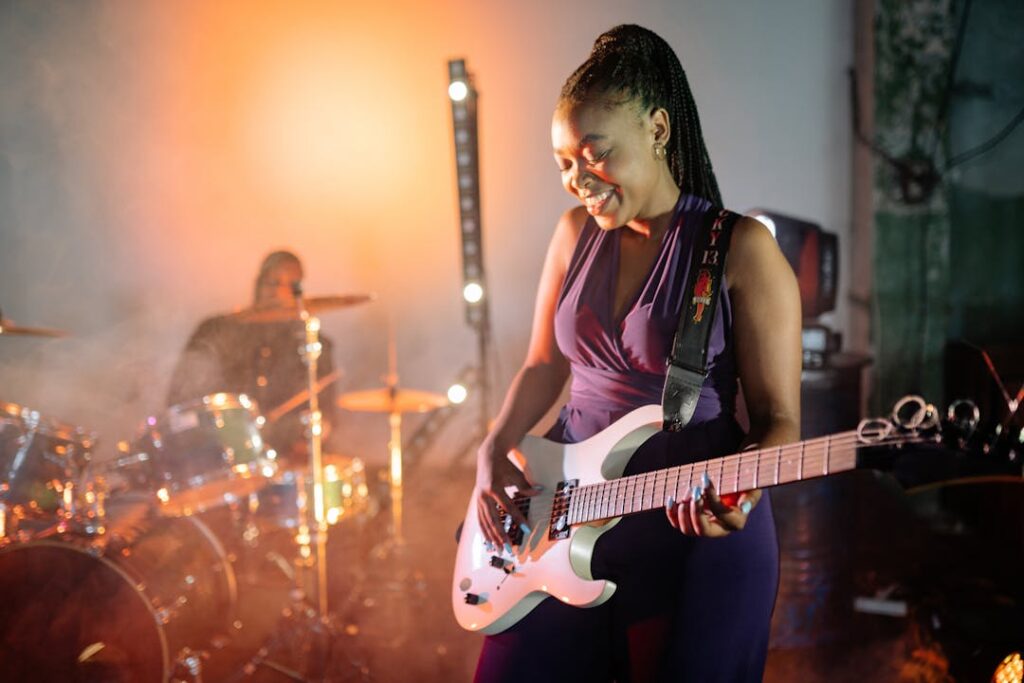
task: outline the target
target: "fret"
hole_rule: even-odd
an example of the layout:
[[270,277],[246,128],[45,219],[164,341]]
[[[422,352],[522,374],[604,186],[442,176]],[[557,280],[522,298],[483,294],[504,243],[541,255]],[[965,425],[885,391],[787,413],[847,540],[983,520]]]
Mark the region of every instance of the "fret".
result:
[[823,473],[826,477],[829,473],[829,454],[830,448],[831,436],[827,436],[824,446],[824,468]]
[[779,485],[780,475],[780,470],[782,455],[782,446],[780,445],[776,456],[775,461],[774,477],[773,482],[775,486]]
[[754,475],[752,489],[758,488],[759,477],[760,459],[761,450],[757,448],[754,452],[755,460]]
[[803,479],[803,468],[804,462],[805,448],[806,442],[801,440],[800,445],[800,453],[798,463],[797,479],[798,481]]

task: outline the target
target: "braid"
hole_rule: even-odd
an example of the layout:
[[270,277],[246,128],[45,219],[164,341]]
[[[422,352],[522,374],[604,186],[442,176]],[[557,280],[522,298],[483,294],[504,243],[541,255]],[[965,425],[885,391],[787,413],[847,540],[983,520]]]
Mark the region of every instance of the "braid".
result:
[[722,200],[703,137],[695,103],[684,72],[674,51],[661,37],[649,30],[635,25],[618,25],[598,37],[587,60],[569,77],[562,89],[560,101],[578,105],[594,95],[622,95],[622,103],[635,100],[647,111],[662,107],[668,112],[672,130],[667,147],[669,169],[675,181],[683,191],[706,199],[721,207]]

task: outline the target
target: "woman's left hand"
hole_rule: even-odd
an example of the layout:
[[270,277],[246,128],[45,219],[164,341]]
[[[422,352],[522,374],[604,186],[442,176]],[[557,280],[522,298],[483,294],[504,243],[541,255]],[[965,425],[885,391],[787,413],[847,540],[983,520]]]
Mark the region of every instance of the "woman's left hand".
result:
[[665,512],[670,525],[687,535],[713,538],[722,537],[744,528],[750,513],[760,499],[762,491],[756,489],[742,493],[734,505],[729,505],[722,501],[710,479],[705,475],[701,484],[694,487],[685,500],[677,501],[670,497],[666,502]]

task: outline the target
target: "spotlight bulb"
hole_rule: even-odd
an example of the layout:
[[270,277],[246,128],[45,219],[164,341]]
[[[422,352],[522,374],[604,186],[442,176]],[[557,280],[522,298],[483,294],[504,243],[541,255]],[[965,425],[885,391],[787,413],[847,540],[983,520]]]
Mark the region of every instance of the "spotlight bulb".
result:
[[469,303],[473,304],[478,303],[482,300],[484,293],[483,287],[478,282],[470,282],[465,285],[463,292],[464,299]]
[[464,402],[468,396],[468,391],[466,387],[459,383],[451,385],[447,391],[448,400],[453,404],[460,404]]
[[456,102],[460,102],[465,100],[468,94],[468,86],[464,81],[456,80],[450,83],[448,90],[449,97]]

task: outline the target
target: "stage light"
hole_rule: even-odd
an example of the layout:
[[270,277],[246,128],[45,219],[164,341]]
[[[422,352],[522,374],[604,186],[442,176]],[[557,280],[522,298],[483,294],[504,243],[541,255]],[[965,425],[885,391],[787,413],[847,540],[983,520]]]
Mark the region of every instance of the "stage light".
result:
[[479,330],[486,328],[489,316],[483,294],[485,285],[481,223],[477,118],[477,93],[463,59],[448,61],[449,83],[448,92],[451,102],[456,182],[459,205],[459,229],[462,249],[463,297],[467,304],[465,315],[467,323]]
[[458,102],[464,101],[469,92],[469,88],[465,82],[461,80],[454,80],[449,84],[448,92],[449,96],[453,101]]
[[483,299],[484,293],[483,287],[478,282],[469,282],[464,287],[463,292],[463,296],[466,301],[471,304],[479,303]]
[[464,385],[457,383],[448,388],[447,394],[448,400],[453,404],[457,405],[462,403],[468,398],[468,390]]
[[1024,661],[1020,652],[1014,652],[1004,658],[995,671],[991,680],[992,683],[1022,683],[1024,680]]

